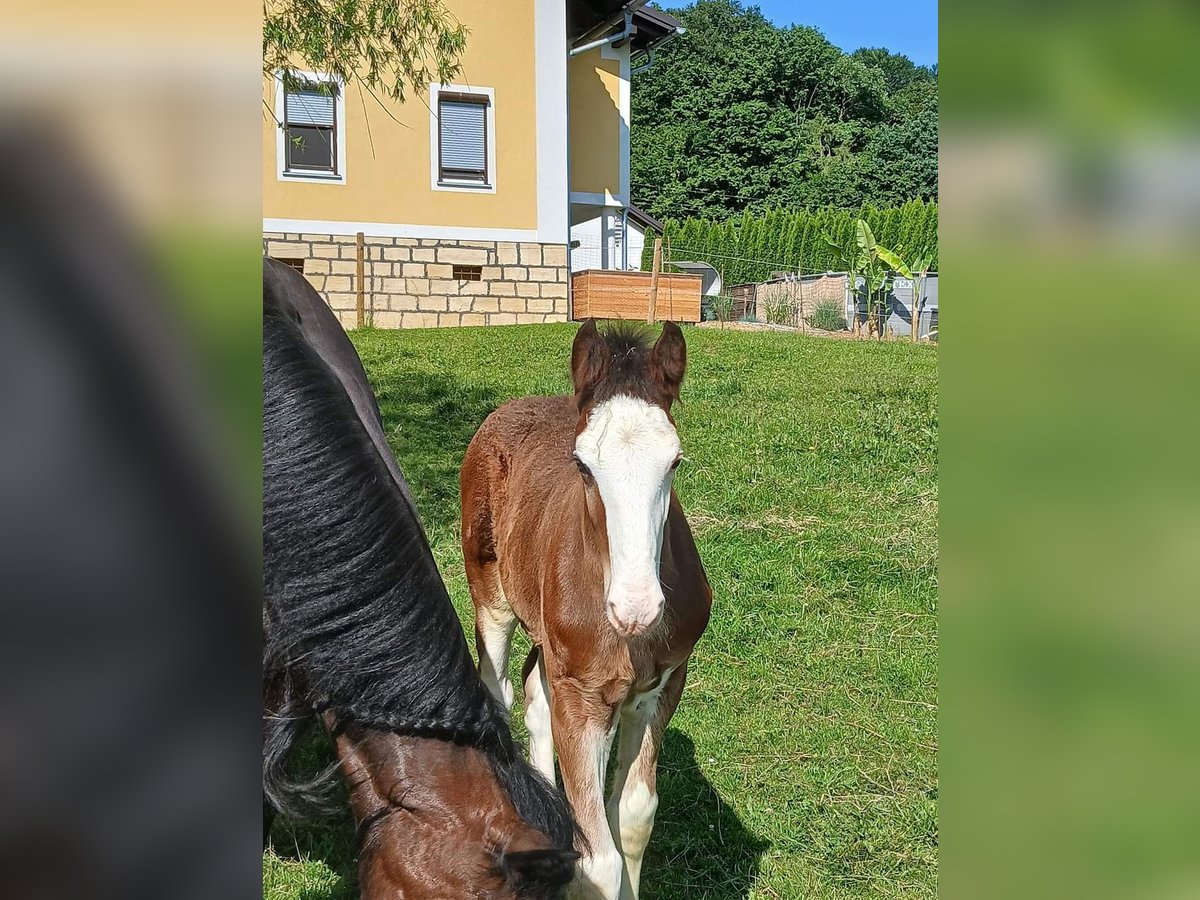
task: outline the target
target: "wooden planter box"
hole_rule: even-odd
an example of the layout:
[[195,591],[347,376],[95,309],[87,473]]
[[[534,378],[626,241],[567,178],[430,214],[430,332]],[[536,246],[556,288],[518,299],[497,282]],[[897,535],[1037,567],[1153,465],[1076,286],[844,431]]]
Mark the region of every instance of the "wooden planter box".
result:
[[[637,271],[621,271],[591,269],[572,273],[573,316],[577,321],[589,318],[647,320],[652,273]],[[660,274],[656,306],[656,321],[700,322],[701,275]]]

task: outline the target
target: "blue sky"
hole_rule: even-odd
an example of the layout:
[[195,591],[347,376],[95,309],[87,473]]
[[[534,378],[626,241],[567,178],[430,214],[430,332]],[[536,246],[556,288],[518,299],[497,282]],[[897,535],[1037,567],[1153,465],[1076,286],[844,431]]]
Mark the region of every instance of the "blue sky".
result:
[[824,0],[820,2],[799,2],[795,0],[748,0],[747,5],[757,4],[767,18],[777,25],[801,24],[817,28],[835,45],[850,52],[860,47],[882,47],[906,55],[917,64],[928,65],[937,61],[938,0],[903,0],[899,3],[882,0]]

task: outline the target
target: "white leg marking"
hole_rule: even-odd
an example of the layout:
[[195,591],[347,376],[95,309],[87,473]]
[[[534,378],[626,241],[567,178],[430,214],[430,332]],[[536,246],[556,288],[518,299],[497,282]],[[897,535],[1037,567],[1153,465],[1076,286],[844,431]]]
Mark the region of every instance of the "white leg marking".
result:
[[482,643],[479,653],[480,659],[480,676],[491,693],[502,702],[506,710],[510,709],[513,701],[513,689],[508,673],[511,642],[517,619],[515,615],[502,596],[501,603],[493,607],[483,606],[478,608],[476,614],[476,624]]
[[607,809],[609,824],[624,862],[624,875],[620,897],[624,900],[637,900],[643,859],[652,833],[658,802],[657,791],[651,789],[647,779],[653,779],[654,772],[647,770],[656,765],[655,737],[651,726],[657,714],[662,691],[674,670],[667,670],[653,689],[630,699],[622,710],[618,764],[613,790]]
[[616,728],[616,716],[609,731],[592,730],[584,739],[584,750],[591,762],[588,773],[589,783],[585,788],[591,801],[586,808],[575,810],[581,826],[591,845],[591,855],[581,860],[578,865],[575,893],[571,896],[590,899],[619,900],[623,875],[623,863],[604,815],[603,794],[607,764]]
[[529,734],[531,764],[553,784],[555,782],[554,751],[551,728],[551,712],[549,702],[549,690],[540,657],[525,682],[525,710],[524,719]]

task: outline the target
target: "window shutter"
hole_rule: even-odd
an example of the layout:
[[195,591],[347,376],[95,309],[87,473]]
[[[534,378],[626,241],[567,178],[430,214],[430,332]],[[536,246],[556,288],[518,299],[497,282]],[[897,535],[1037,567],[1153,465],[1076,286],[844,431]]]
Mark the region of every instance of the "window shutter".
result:
[[327,94],[312,87],[296,90],[288,91],[286,100],[287,114],[287,124],[334,127],[335,118],[335,87]]
[[443,100],[440,105],[441,162],[443,169],[483,173],[486,169],[486,104]]

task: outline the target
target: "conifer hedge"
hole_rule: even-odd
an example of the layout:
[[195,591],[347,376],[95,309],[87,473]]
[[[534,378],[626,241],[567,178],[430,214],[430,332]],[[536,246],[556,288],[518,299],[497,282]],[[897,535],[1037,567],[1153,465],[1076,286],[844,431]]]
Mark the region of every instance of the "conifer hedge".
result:
[[[669,246],[671,259],[707,262],[719,270],[726,285],[767,280],[776,271],[815,273],[842,269],[825,238],[827,234],[840,243],[852,235],[857,218],[865,218],[880,245],[897,251],[906,261],[926,245],[932,251],[932,271],[937,271],[938,217],[937,202],[913,200],[898,207],[879,208],[866,204],[857,211],[829,208],[810,210],[775,210],[759,216],[747,214],[738,219],[715,221],[703,219],[669,219],[664,222],[664,247]],[[642,270],[651,270],[654,236],[648,233],[641,262]]]

